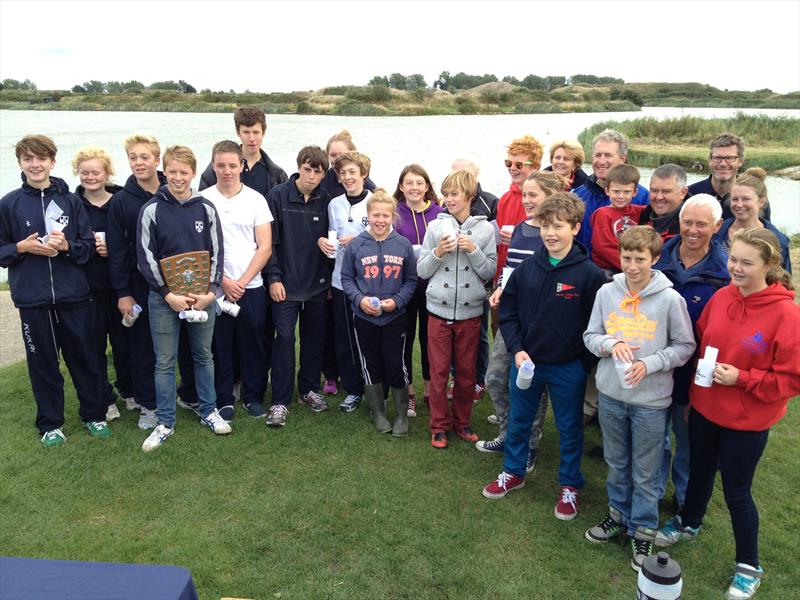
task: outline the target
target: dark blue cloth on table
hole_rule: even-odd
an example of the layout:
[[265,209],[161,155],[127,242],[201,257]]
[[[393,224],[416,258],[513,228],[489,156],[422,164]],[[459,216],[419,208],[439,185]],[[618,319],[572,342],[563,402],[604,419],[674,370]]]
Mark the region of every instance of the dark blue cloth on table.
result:
[[198,596],[189,571],[183,567],[151,565],[103,563],[6,557],[0,557],[0,600],[197,600]]

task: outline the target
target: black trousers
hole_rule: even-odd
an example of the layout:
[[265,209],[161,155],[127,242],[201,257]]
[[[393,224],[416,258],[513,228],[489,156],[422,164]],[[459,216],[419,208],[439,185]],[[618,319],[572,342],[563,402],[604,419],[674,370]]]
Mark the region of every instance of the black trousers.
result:
[[126,337],[126,329],[121,323],[122,318],[117,306],[117,296],[112,290],[95,292],[94,330],[93,332],[99,370],[102,379],[103,395],[108,405],[115,403],[117,396],[107,378],[107,345],[110,340],[112,351],[112,356],[116,377],[114,384],[119,395],[125,398],[134,396],[129,349]]
[[355,316],[355,325],[356,339],[361,355],[364,380],[368,385],[384,383],[384,387],[405,388],[409,383],[409,375],[404,363],[404,351],[407,339],[406,324],[405,316],[401,315],[389,323],[380,326]]
[[342,387],[348,394],[363,395],[364,389],[364,382],[362,378],[360,353],[355,341],[353,319],[353,313],[350,302],[342,290],[332,288],[334,319],[334,343],[337,365]]
[[60,427],[64,424],[64,380],[59,369],[59,353],[63,356],[76,390],[79,402],[79,415],[84,422],[104,421],[107,407],[102,391],[102,383],[95,352],[95,342],[93,338],[95,303],[93,298],[87,301],[67,306],[52,306],[25,308],[19,309],[23,340],[25,344],[28,370],[37,407],[36,426],[41,434]]

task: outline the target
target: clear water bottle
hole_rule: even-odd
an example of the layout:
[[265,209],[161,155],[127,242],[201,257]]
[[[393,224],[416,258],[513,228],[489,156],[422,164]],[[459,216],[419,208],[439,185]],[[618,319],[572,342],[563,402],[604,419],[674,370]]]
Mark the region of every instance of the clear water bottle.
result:
[[378,314],[382,314],[382,310],[380,306],[380,302],[379,298],[375,297],[370,297],[369,300],[370,306],[374,309],[378,311]]

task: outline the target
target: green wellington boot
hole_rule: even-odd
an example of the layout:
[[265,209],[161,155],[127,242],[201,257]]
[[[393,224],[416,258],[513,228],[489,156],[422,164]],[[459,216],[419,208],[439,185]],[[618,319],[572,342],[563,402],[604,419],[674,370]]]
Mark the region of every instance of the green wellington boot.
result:
[[409,428],[407,410],[408,410],[409,398],[407,386],[400,388],[391,388],[391,392],[394,402],[396,413],[394,424],[392,428],[392,435],[396,437],[402,437],[407,435]]
[[386,416],[386,410],[383,395],[383,385],[379,383],[366,386],[364,395],[368,402],[371,410],[372,418],[376,428],[379,433],[387,433],[392,431],[392,426]]

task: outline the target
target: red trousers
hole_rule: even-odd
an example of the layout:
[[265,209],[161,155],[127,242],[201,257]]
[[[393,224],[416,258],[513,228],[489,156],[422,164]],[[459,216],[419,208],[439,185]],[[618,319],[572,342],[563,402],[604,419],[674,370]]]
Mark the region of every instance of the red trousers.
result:
[[[481,316],[461,321],[446,321],[430,313],[428,321],[428,356],[430,364],[430,417],[429,426],[432,434],[468,427],[470,423],[473,403],[476,364],[480,333]],[[451,361],[455,366],[455,382],[453,393],[452,405],[448,406],[446,391],[450,371]]]

